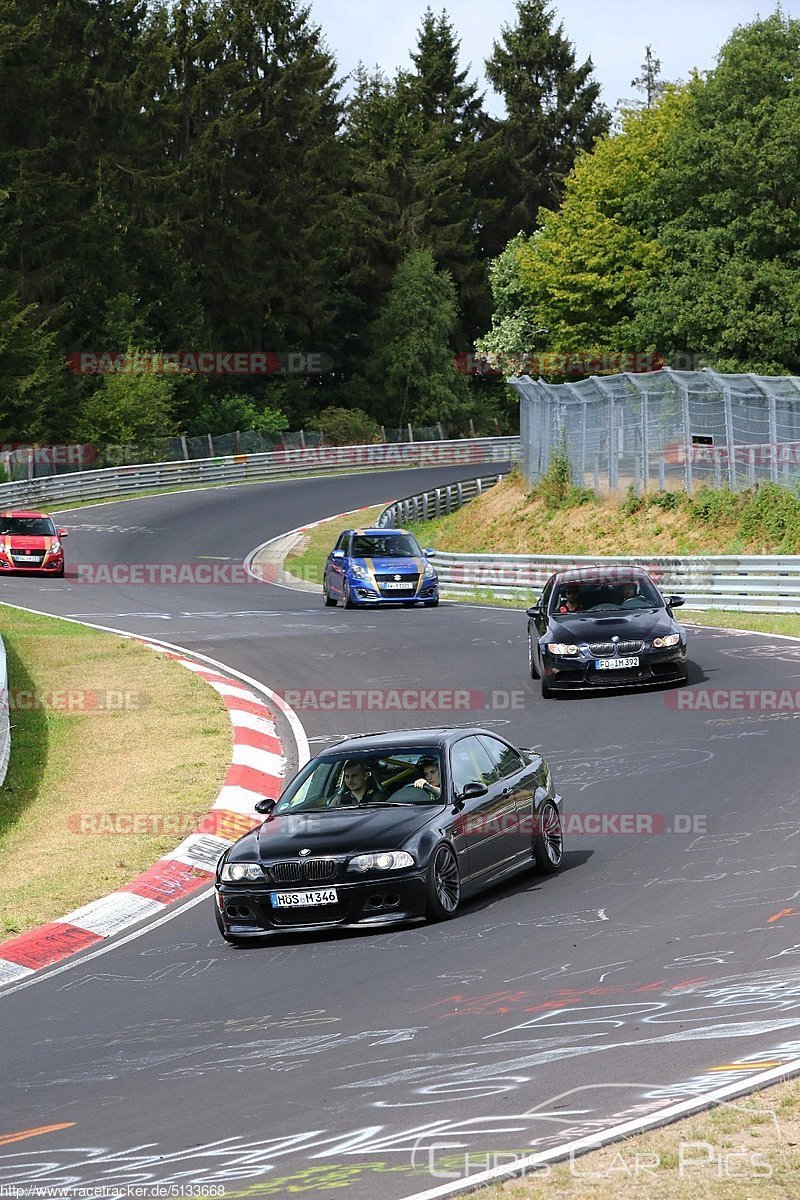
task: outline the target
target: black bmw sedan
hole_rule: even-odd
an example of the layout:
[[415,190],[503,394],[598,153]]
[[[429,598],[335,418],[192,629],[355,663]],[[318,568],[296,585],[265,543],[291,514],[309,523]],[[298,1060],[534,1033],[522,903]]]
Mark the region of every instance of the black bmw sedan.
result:
[[527,610],[528,620],[529,671],[532,677],[540,679],[543,698],[557,690],[602,688],[671,682],[684,685],[687,680],[687,646],[685,629],[673,618],[673,609],[685,604],[682,597],[673,595],[665,599],[644,569],[634,567],[589,567],[558,572],[548,579],[538,603]]
[[224,939],[235,944],[277,930],[382,924],[416,918],[439,920],[454,917],[463,899],[532,864],[540,873],[555,873],[562,863],[562,798],[556,793],[546,761],[535,751],[521,750],[484,728],[442,728],[368,735],[347,740],[311,759],[290,783],[278,800],[262,800],[256,808],[266,819],[227,850],[218,863],[215,888],[215,917]]

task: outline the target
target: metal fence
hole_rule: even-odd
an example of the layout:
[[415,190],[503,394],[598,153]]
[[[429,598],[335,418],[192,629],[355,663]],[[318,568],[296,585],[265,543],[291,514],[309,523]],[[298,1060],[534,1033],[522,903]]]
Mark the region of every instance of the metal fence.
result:
[[11,747],[11,735],[9,705],[9,696],[6,653],[2,637],[0,637],[0,785],[4,782],[8,767]]
[[[521,604],[533,595],[538,596],[551,573],[571,567],[612,580],[618,567],[643,566],[664,593],[683,594],[688,606],[696,610],[722,609],[766,613],[800,612],[800,556],[769,555],[757,556],[613,556],[609,557],[454,553],[437,551],[435,563],[442,590],[457,594],[485,591],[494,596],[519,599]],[[500,474],[442,487],[394,502],[380,513],[376,525],[390,527],[434,518],[455,510],[504,478]]]
[[[216,435],[186,436],[153,439],[146,448],[136,445],[110,445],[98,446],[91,444],[36,445],[0,444],[0,463],[9,481],[48,477],[52,475],[73,473],[92,468],[98,469],[151,462],[185,461],[243,454],[261,454],[276,451],[319,448],[325,444],[323,434],[313,430],[300,430],[272,436],[251,430]],[[446,440],[441,424],[430,426],[413,426],[409,424],[400,428],[381,427],[380,444],[414,443]]]
[[684,489],[691,494],[698,483],[742,489],[763,480],[792,485],[800,481],[800,377],[717,373],[709,369],[681,372],[666,368],[652,373],[600,376],[554,386],[526,375],[508,380],[520,397],[521,459],[524,474],[532,484],[545,473],[554,450],[563,445],[569,457],[573,481],[598,491],[616,491],[632,484],[637,492],[657,485],[659,489]]
[[53,503],[109,498],[155,490],[167,490],[183,487],[245,482],[330,473],[339,470],[383,470],[395,467],[421,467],[462,465],[509,461],[519,456],[519,438],[486,438],[450,441],[276,450],[268,453],[116,467],[4,484],[0,485],[0,507],[44,507]]
[[401,527],[415,521],[426,521],[446,515],[458,509],[471,500],[483,494],[483,492],[499,483],[505,477],[501,474],[486,476],[442,486],[398,501],[385,508],[378,517],[377,526],[392,528]]

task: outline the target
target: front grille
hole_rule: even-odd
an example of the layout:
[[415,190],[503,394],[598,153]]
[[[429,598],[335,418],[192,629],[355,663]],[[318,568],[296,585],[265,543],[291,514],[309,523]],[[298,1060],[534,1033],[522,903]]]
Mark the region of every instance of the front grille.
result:
[[270,873],[277,883],[298,883],[304,880],[303,863],[296,861],[273,863],[269,868]]
[[640,653],[644,647],[643,641],[621,641],[619,642],[606,642],[589,644],[589,651],[595,657],[612,657],[617,653],[621,656]]
[[337,864],[334,860],[328,859],[319,859],[317,860],[311,860],[305,863],[306,877],[309,881],[329,881],[335,879],[337,872]]
[[379,584],[389,582],[401,582],[416,585],[419,578],[419,573],[392,572],[394,573],[376,573],[375,578]]
[[275,882],[282,884],[294,884],[308,882],[321,882],[330,881],[336,878],[338,866],[337,861],[330,859],[312,859],[304,861],[287,861],[270,864],[267,869]]

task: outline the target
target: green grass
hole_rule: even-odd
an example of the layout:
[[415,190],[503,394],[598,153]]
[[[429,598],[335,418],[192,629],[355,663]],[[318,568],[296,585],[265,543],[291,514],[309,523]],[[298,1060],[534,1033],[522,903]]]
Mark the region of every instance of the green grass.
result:
[[357,510],[346,516],[328,519],[311,529],[287,557],[284,564],[286,571],[304,580],[322,585],[323,573],[327,557],[341,531],[350,527],[366,528],[372,525],[389,502]]
[[[72,623],[3,606],[0,610],[0,626],[7,653],[12,731],[11,759],[0,796],[0,940],[46,922],[119,887],[174,847],[214,802],[230,759],[231,733],[226,710],[217,694],[191,672],[136,642]],[[148,822],[152,832],[97,833],[97,816],[110,813],[136,815]],[[169,817],[182,832],[164,831],[163,819]]]

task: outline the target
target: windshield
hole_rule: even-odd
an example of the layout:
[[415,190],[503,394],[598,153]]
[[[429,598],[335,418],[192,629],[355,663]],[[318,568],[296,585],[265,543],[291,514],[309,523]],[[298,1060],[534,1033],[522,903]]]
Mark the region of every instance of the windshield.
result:
[[51,519],[46,517],[0,517],[0,535],[16,535],[55,536],[55,528]]
[[351,556],[356,558],[379,557],[404,558],[422,557],[422,552],[415,538],[409,534],[388,531],[384,534],[357,534],[353,536]]
[[380,755],[365,753],[349,756],[330,754],[312,760],[287,788],[273,812],[279,814],[362,806],[437,804],[441,793],[441,754],[435,748],[406,746],[387,750]]
[[555,616],[586,613],[591,614],[602,612],[662,607],[664,603],[659,592],[648,578],[636,577],[628,579],[620,579],[610,583],[571,581],[562,582],[554,588],[550,612]]

